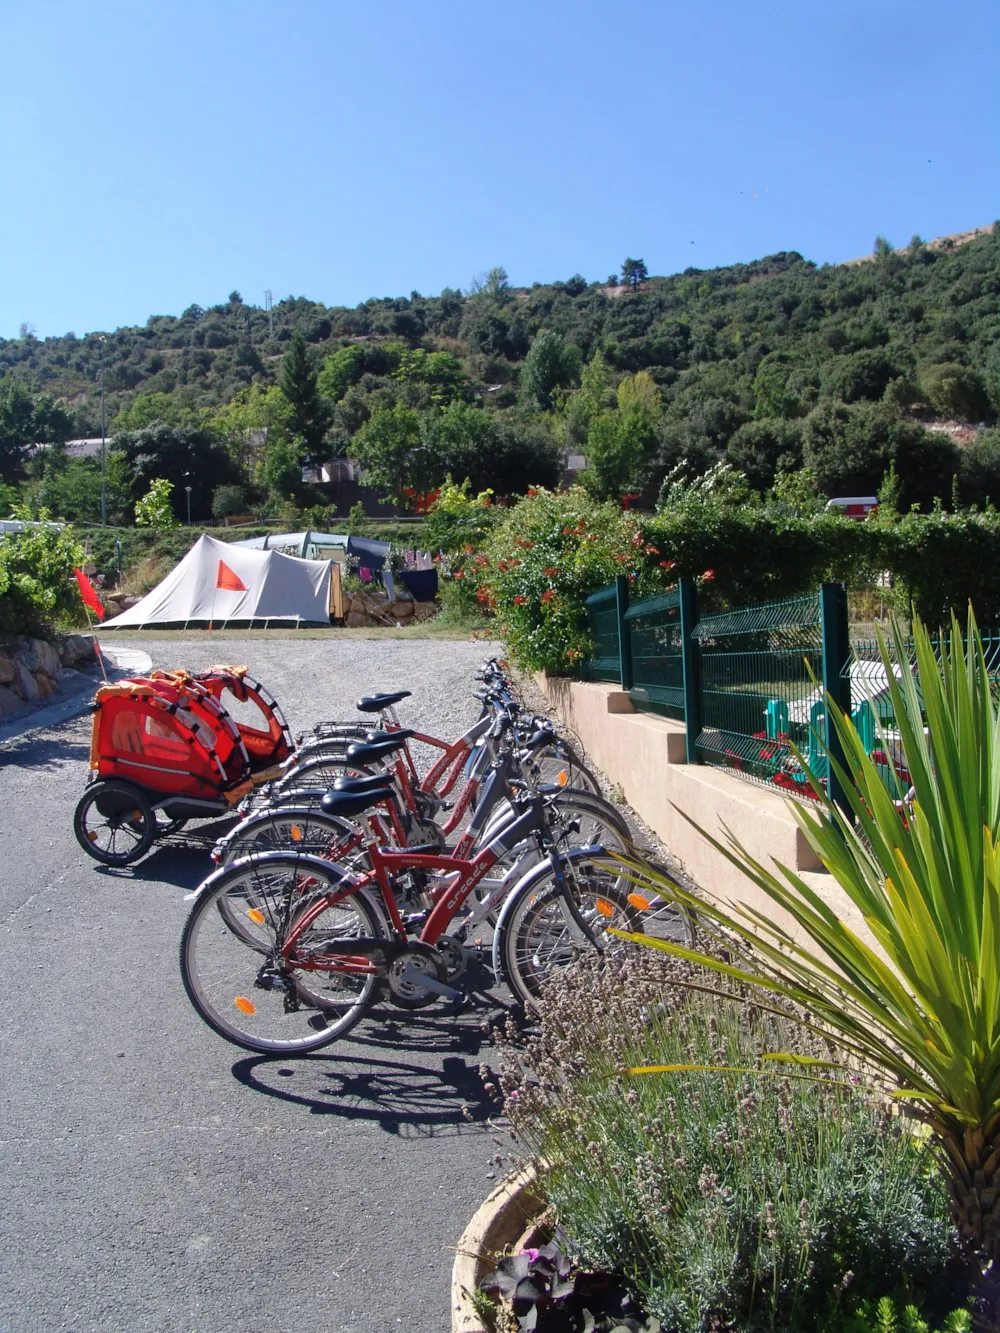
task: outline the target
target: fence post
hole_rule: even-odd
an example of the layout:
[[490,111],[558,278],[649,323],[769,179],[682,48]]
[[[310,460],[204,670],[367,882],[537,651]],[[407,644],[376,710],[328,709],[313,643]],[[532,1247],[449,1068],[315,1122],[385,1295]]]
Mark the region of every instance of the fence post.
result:
[[697,587],[693,578],[683,577],[679,580],[680,625],[686,734],[686,757],[688,763],[698,763],[696,742],[701,730],[701,680],[699,647],[693,633],[698,621]]
[[[851,714],[851,691],[848,670],[850,651],[847,593],[845,584],[828,582],[819,585],[822,645],[822,684],[825,692],[842,712]],[[843,767],[845,760],[842,745],[832,720],[828,714],[826,726],[830,759]],[[831,799],[845,811],[849,809],[845,791],[836,776],[831,762],[828,766],[829,795]]]
[[619,649],[620,671],[620,682],[623,690],[630,691],[633,685],[631,643],[628,624],[624,618],[629,606],[629,589],[627,576],[619,575],[616,579],[616,607]]

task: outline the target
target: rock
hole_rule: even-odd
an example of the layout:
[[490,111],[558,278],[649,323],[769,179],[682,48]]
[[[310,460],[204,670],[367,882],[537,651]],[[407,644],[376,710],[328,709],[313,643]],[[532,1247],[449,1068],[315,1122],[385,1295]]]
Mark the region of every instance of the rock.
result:
[[9,656],[4,652],[0,651],[0,685],[8,685],[14,678],[13,665]]
[[346,616],[346,626],[352,628],[362,627],[368,623],[368,617],[361,611],[356,611],[352,609]]
[[79,635],[66,635],[59,645],[59,657],[61,665],[65,667],[71,667],[81,661],[93,659],[94,655],[93,640],[87,636]]
[[39,697],[39,690],[34,677],[21,657],[16,657],[13,661],[13,690],[23,700],[27,702],[36,701]]
[[60,671],[59,655],[55,646],[49,641],[37,639],[32,639],[30,643],[35,665],[32,670],[40,669],[49,675],[57,678]]
[[38,695],[39,699],[45,699],[55,692],[57,688],[55,681],[44,671],[40,670],[36,670],[32,675],[37,687]]
[[22,700],[10,689],[0,684],[0,718],[10,716],[20,711],[24,706]]
[[419,621],[428,620],[437,614],[440,608],[438,604],[434,601],[424,602],[418,601],[414,603],[414,612],[415,618]]
[[389,604],[388,609],[389,613],[399,619],[408,619],[413,617],[415,613],[413,600],[399,600]]

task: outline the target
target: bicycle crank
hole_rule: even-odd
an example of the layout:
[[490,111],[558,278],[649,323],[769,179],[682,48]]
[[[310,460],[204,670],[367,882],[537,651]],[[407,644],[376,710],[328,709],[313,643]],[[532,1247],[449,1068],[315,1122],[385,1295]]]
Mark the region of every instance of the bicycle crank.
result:
[[413,941],[389,963],[387,977],[390,999],[397,1007],[413,1010],[427,1006],[440,997],[457,1002],[463,998],[462,992],[446,984],[448,972],[445,960],[437,950],[422,942]]

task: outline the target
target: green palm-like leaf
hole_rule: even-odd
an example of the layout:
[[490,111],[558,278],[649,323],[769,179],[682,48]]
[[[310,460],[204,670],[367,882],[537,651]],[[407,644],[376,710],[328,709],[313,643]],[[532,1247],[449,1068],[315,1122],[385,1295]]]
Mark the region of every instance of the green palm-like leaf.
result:
[[[905,763],[916,793],[912,806],[900,810],[848,717],[828,698],[828,713],[843,751],[843,766],[829,758],[848,794],[849,816],[832,804],[814,774],[809,778],[823,808],[815,812],[793,805],[795,817],[811,847],[860,911],[877,947],[860,937],[792,869],[764,866],[726,829],[727,843],[704,835],[798,925],[810,944],[799,943],[763,913],[747,908],[724,909],[673,889],[708,920],[746,943],[747,959],[736,965],[643,935],[631,938],[761,985],[803,1008],[856,1058],[881,1071],[901,1095],[925,1102],[928,1117],[943,1135],[959,1140],[974,1127],[987,1133],[1000,1108],[1000,725],[979,632],[970,611],[967,647],[956,619],[938,652],[923,624],[914,623],[915,670],[900,626],[893,625],[893,652],[880,634],[879,646]],[[637,862],[628,871],[637,881],[652,878]],[[889,785],[905,790],[893,765]],[[651,876],[662,893],[665,881]]]

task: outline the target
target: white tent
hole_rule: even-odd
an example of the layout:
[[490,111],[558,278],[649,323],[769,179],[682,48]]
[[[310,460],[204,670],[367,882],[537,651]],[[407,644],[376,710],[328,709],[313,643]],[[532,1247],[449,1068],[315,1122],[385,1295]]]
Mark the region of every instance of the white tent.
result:
[[329,623],[331,573],[330,562],[303,560],[270,550],[265,551],[242,548],[203,535],[168,576],[134,606],[103,624],[102,628],[135,628],[159,624],[184,625],[203,622],[222,628],[227,622],[265,621]]

